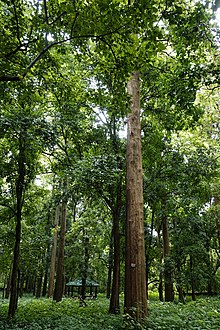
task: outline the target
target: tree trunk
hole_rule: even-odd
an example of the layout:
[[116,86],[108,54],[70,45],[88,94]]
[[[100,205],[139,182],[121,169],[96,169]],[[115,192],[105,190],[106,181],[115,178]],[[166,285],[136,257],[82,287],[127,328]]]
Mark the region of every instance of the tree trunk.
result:
[[194,301],[196,300],[195,289],[195,283],[194,276],[193,263],[193,259],[191,255],[190,258],[190,268],[191,282],[192,296],[192,300]]
[[48,269],[45,269],[44,277],[43,284],[42,293],[42,297],[45,297],[47,292],[47,287],[48,273]]
[[[159,283],[158,287],[159,299],[162,303],[163,301],[163,272],[164,271],[160,270],[159,277]],[[161,240],[161,236],[160,231],[161,233],[161,229],[160,226],[157,230],[157,244],[160,251],[161,251],[160,256],[160,263],[162,266],[163,259],[162,244]],[[162,270],[162,267],[161,268]]]
[[89,243],[89,239],[87,235],[87,231],[83,228],[84,238],[84,261],[82,271],[82,281],[81,296],[82,300],[85,300],[86,296],[86,289],[87,275],[88,271],[89,257],[89,246],[88,248]]
[[55,212],[54,231],[53,243],[51,257],[50,269],[50,273],[48,289],[48,298],[52,297],[53,293],[54,282],[55,272],[56,259],[57,245],[57,239],[58,235],[57,233],[59,221],[60,207],[60,205],[57,205],[56,208]]
[[158,287],[159,299],[162,303],[163,301],[163,274],[160,270],[159,279],[159,285]]
[[43,277],[43,272],[41,271],[38,276],[36,282],[36,298],[40,298],[41,294],[42,283]]
[[[49,239],[47,242],[47,247],[45,253],[44,259],[43,261],[44,267],[43,274],[44,272],[43,280],[42,297],[45,297],[47,293],[48,276],[50,260],[51,259],[50,252],[51,244]],[[48,210],[47,223],[45,227],[45,231],[48,237],[50,236],[51,230],[51,205],[49,205]]]
[[33,278],[33,282],[32,291],[34,297],[36,294],[36,285],[37,281],[36,276],[35,274]]
[[7,280],[6,285],[5,298],[8,299],[10,295],[10,291],[11,277],[12,270],[12,266],[11,264],[10,270],[6,278],[6,282]]
[[145,256],[144,229],[143,195],[143,181],[142,162],[141,139],[140,114],[140,81],[138,72],[133,72],[131,78],[128,83],[128,93],[130,94],[132,103],[131,108],[132,111],[128,117],[127,146],[126,165],[127,169],[126,178],[126,215],[125,238],[126,247],[125,264],[125,312],[128,313],[138,321],[141,322],[147,315],[146,281]]
[[113,231],[112,229],[110,240],[109,248],[108,265],[108,274],[107,281],[106,298],[110,299],[111,290],[112,278],[113,262]]
[[151,227],[149,240],[147,245],[146,256],[146,283],[147,299],[148,297],[148,286],[149,276],[151,261],[150,256],[152,243],[153,237],[154,221],[154,216],[155,212],[154,211],[154,206],[152,210],[151,223]]
[[[120,285],[120,232],[119,228],[120,218],[120,210],[122,210],[118,202],[116,208],[113,212],[113,234],[114,252],[113,259],[114,257],[113,271],[113,275],[112,288],[110,302],[109,313],[116,314],[120,313],[119,293]],[[120,200],[121,197],[121,190],[117,195]]]
[[216,228],[217,234],[218,246],[218,250],[220,253],[220,198],[218,196],[214,196],[214,203],[213,203],[216,207]]
[[[122,179],[119,175],[117,182],[116,189],[115,198],[113,198],[115,202],[111,208],[112,212],[113,226],[113,278],[111,292],[109,311],[112,314],[116,314],[120,313],[119,292],[120,294],[120,235],[120,219],[122,203]],[[121,160],[119,156],[119,148],[117,136],[117,131],[115,117],[112,120],[112,132],[111,136],[113,149],[117,157],[117,165],[118,169],[122,170],[122,165]]]
[[22,273],[20,281],[19,295],[20,299],[23,295],[24,287],[25,279],[25,275],[26,274]]
[[25,156],[25,147],[24,143],[23,138],[20,137],[19,142],[19,147],[18,170],[18,177],[16,185],[16,228],[15,241],[13,259],[13,263],[11,279],[11,286],[9,306],[8,313],[8,317],[10,318],[14,317],[17,309],[18,295],[18,270],[20,251],[21,227],[22,208],[23,204],[23,196],[25,177],[25,165],[26,161]]
[[169,252],[170,254],[169,240],[168,223],[166,215],[164,215],[162,219],[162,227],[163,243],[163,247],[164,267],[164,277],[165,297],[165,301],[173,301],[174,298],[173,291],[172,276],[169,263],[168,262]]
[[64,197],[62,202],[61,219],[61,227],[60,234],[59,247],[58,258],[56,276],[55,291],[53,296],[53,300],[57,300],[55,301],[58,302],[62,300],[64,289],[64,256],[65,240],[66,222],[67,202],[66,193],[67,187],[67,183],[65,180],[64,185]]

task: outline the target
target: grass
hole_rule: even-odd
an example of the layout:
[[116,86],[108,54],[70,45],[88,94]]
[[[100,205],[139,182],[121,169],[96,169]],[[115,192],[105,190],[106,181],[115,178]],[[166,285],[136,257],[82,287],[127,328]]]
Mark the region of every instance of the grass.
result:
[[101,297],[94,301],[88,301],[86,307],[80,307],[79,302],[73,299],[63,299],[61,303],[56,303],[48,299],[36,299],[27,297],[19,300],[18,310],[15,318],[12,322],[7,322],[7,317],[8,301],[0,301],[0,330],[54,330],[86,330],[134,329],[165,330],[171,329],[180,330],[189,330],[193,329],[200,330],[220,330],[220,297],[214,297],[210,298],[206,297],[197,299],[195,302],[189,301],[185,305],[174,303],[163,303],[150,298],[149,305],[149,314],[146,325],[141,327],[137,325],[127,324],[122,315],[109,315],[108,310],[109,300]]

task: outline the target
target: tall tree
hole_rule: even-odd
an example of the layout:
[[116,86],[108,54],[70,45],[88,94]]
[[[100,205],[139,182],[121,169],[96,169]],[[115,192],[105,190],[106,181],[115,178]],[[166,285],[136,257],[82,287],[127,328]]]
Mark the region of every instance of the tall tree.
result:
[[55,288],[53,298],[57,302],[61,301],[63,296],[64,290],[65,281],[64,272],[64,256],[65,242],[66,226],[67,206],[67,179],[64,179],[64,189],[61,207],[61,219],[60,234],[58,252],[58,256],[56,273],[56,277]]
[[48,292],[47,294],[49,299],[53,294],[54,283],[55,271],[56,262],[57,248],[58,229],[60,214],[60,205],[57,205],[55,211],[54,230],[53,235],[53,239],[51,255],[50,270],[49,281],[48,288]]
[[27,160],[25,155],[26,153],[26,130],[24,130],[19,138],[19,145],[18,168],[18,175],[16,185],[16,229],[14,249],[13,262],[12,272],[11,279],[11,287],[9,307],[8,314],[9,317],[14,317],[17,307],[18,295],[18,277],[19,259],[20,251],[21,229],[21,224],[22,210],[24,195],[24,188],[26,172],[26,164]]
[[146,275],[145,264],[144,222],[143,201],[143,180],[142,163],[141,140],[140,111],[140,80],[138,72],[133,72],[131,78],[128,83],[128,91],[131,97],[131,112],[128,117],[127,143],[126,166],[127,170],[126,177],[126,225],[125,229],[126,235],[126,247],[125,270],[125,310],[139,321],[143,320],[147,315]]

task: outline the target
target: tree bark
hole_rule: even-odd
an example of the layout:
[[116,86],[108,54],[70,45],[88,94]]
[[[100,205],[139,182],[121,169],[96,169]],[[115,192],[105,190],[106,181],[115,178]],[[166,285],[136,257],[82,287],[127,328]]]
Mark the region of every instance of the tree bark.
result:
[[56,208],[55,212],[54,231],[53,243],[51,256],[50,271],[49,281],[48,290],[48,298],[52,297],[53,293],[54,282],[55,272],[56,261],[57,243],[57,236],[58,238],[57,230],[59,223],[60,205],[57,205]]
[[66,222],[67,202],[66,192],[67,188],[67,183],[65,180],[64,185],[64,195],[62,203],[61,216],[61,228],[60,233],[59,248],[57,265],[56,278],[55,289],[53,297],[53,300],[57,300],[55,301],[58,302],[62,300],[64,289],[64,254],[65,242]]
[[[120,218],[120,213],[121,207],[117,204],[116,208],[113,213],[113,234],[114,252],[113,256],[114,260],[113,267],[113,274],[112,289],[110,301],[109,313],[116,314],[120,313],[119,293],[120,287],[120,232],[119,228]],[[120,200],[121,196],[121,192],[122,191],[118,192],[118,197]]]
[[163,247],[164,267],[164,277],[165,297],[165,301],[173,301],[174,297],[173,293],[172,274],[170,268],[170,266],[168,262],[168,258],[170,253],[169,240],[168,223],[166,215],[164,215],[162,219],[162,227],[163,243]]
[[138,72],[133,72],[128,83],[128,93],[130,94],[132,103],[131,106],[131,112],[128,117],[127,145],[126,164],[126,216],[125,239],[126,244],[125,269],[125,312],[128,313],[138,321],[141,322],[147,315],[146,279],[145,258],[144,227],[143,196],[143,181],[142,162],[141,139],[140,114],[140,81]]
[[26,161],[25,152],[25,144],[24,140],[21,136],[19,139],[19,146],[18,169],[18,177],[16,185],[16,229],[14,249],[13,262],[12,272],[11,279],[11,286],[9,306],[8,313],[8,317],[10,318],[14,317],[17,309],[18,295],[18,271],[20,251],[21,227],[22,210],[23,202],[23,196],[25,177],[25,171],[26,173],[25,166]]

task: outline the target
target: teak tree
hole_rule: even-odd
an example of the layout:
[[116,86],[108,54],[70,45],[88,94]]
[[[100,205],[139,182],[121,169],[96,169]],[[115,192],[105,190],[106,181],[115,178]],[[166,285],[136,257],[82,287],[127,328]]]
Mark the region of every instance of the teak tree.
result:
[[128,84],[128,92],[131,97],[131,112],[128,117],[126,166],[127,170],[126,177],[126,226],[125,230],[126,246],[125,273],[125,312],[129,313],[134,318],[139,321],[143,320],[147,315],[146,277],[145,262],[144,226],[143,197],[143,181],[142,162],[141,139],[140,112],[140,80],[138,72],[133,72]]

